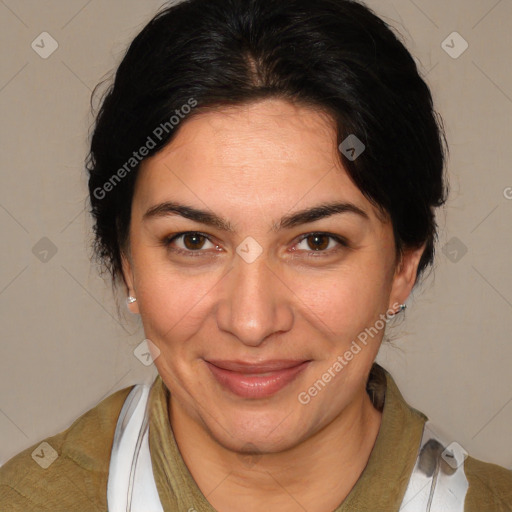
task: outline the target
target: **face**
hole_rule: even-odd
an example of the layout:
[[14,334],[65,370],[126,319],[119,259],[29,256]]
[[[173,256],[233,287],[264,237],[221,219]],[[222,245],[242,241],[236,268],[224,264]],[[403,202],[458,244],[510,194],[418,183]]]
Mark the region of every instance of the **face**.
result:
[[401,264],[397,265],[392,226],[374,208],[347,176],[338,156],[334,124],[324,113],[278,100],[265,100],[257,103],[199,114],[183,123],[173,141],[159,153],[143,162],[136,181],[130,229],[130,255],[123,259],[124,276],[137,302],[129,307],[141,316],[146,336],[158,349],[155,365],[172,396],[171,415],[185,415],[210,434],[220,445],[237,451],[249,443],[263,452],[277,452],[301,443],[341,415],[364,395],[366,378],[381,343],[387,314],[406,299],[413,285],[421,250],[405,252]]

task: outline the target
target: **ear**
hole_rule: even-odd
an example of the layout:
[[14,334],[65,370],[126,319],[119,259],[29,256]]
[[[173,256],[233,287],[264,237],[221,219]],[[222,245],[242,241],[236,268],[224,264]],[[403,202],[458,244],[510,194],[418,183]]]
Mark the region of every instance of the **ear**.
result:
[[[127,287],[127,294],[134,297],[137,297],[134,282],[133,266],[129,257],[122,253],[121,256],[123,277]],[[134,302],[127,305],[129,311],[134,314],[139,314],[138,302]]]
[[390,297],[390,303],[389,308],[394,310],[393,305],[405,303],[411,292],[416,281],[417,271],[420,260],[426,246],[425,242],[421,247],[413,249],[404,249],[400,261],[397,266],[393,279]]

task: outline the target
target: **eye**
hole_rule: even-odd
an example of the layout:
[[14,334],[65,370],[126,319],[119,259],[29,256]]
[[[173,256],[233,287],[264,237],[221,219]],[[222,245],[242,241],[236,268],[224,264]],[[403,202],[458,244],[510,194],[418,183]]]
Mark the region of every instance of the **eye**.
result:
[[208,236],[199,232],[184,232],[165,238],[163,242],[165,246],[174,252],[181,254],[185,254],[188,256],[197,256],[201,255],[192,253],[204,253],[205,244],[210,244],[210,247],[206,247],[206,249],[219,249],[218,245],[213,244]]
[[[332,253],[337,251],[340,247],[348,247],[347,242],[342,238],[336,235],[331,234],[329,233],[318,232],[306,234],[302,237],[296,247],[291,250],[295,251],[297,247],[301,250],[312,253],[311,256],[316,256],[316,253]],[[301,243],[304,246],[300,247]]]

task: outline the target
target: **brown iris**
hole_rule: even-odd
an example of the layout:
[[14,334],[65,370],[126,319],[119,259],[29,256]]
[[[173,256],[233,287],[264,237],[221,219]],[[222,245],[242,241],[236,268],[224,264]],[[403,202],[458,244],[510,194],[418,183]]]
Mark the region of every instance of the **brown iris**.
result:
[[187,234],[183,236],[183,241],[185,246],[190,250],[194,250],[201,249],[204,244],[206,237],[202,235],[198,234]]
[[[327,248],[329,244],[329,236],[321,234],[314,234],[316,235],[311,235],[307,237],[306,237],[308,241],[308,245],[311,249],[316,250],[323,250]],[[309,241],[314,240],[313,244]],[[322,238],[323,240],[326,243],[322,243]]]

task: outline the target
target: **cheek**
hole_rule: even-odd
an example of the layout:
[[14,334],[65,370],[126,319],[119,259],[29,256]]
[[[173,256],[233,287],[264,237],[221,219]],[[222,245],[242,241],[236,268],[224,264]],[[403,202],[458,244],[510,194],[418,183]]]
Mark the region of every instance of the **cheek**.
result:
[[327,331],[327,335],[353,335],[373,322],[376,317],[387,310],[388,291],[389,285],[383,277],[384,272],[374,260],[371,265],[352,265],[334,270],[321,276],[317,274],[303,274],[297,279],[293,290],[299,299],[299,303],[303,305],[303,315],[310,317],[310,322],[316,325],[323,325],[322,330]]
[[141,315],[155,320],[165,320],[169,322],[181,317],[214,286],[215,278],[212,273],[202,272],[194,273],[193,266],[180,266],[172,263],[170,251],[164,247],[159,247],[147,241],[152,235],[137,231],[132,234],[132,251],[136,269],[137,296],[140,297],[139,304]]
[[192,276],[186,272],[178,272],[165,266],[149,265],[138,273],[137,294],[139,301],[139,308],[146,334],[155,336],[162,341],[168,337],[182,339],[193,333],[206,315],[206,311],[215,292],[215,285],[217,278],[211,274],[203,274],[199,276]]

